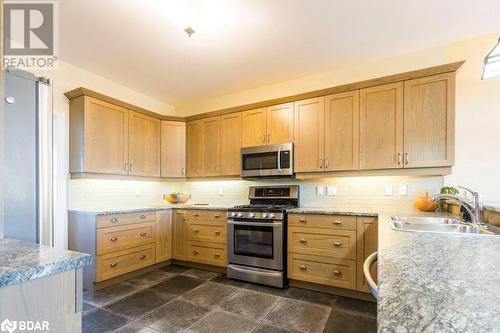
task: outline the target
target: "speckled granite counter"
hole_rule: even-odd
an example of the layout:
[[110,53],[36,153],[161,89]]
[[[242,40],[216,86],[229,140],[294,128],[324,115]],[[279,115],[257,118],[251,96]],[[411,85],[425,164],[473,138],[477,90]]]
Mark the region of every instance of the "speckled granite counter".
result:
[[377,216],[378,214],[373,212],[349,211],[341,211],[333,209],[325,208],[314,208],[298,207],[300,208],[289,209],[286,211],[290,214],[307,214],[330,215],[340,215],[361,216]]
[[4,239],[0,241],[0,287],[3,287],[39,278],[46,276],[71,270],[91,264],[91,257],[90,255],[77,252],[64,250],[58,250],[51,247],[34,244],[12,239]]
[[72,214],[72,212],[83,213],[93,215],[105,215],[118,214],[138,212],[151,211],[157,211],[173,209],[192,210],[226,210],[232,206],[201,205],[161,205],[156,206],[152,205],[147,207],[125,208],[113,208],[105,209],[107,208],[93,209],[75,209],[67,211]]
[[379,219],[378,279],[379,296],[378,307],[378,332],[500,332],[500,238],[496,236],[465,235],[392,231],[389,215],[380,214]]

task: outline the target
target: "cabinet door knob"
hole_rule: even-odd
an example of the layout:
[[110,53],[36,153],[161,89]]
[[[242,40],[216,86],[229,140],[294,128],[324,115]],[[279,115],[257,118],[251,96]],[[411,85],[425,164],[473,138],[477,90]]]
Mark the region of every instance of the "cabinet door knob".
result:
[[116,262],[112,262],[110,265],[110,267],[114,268],[115,267],[119,264]]
[[219,253],[215,253],[214,255],[217,259],[218,257],[219,259],[220,255]]
[[298,267],[302,270],[307,270],[307,267],[304,265],[302,265]]
[[215,219],[216,218],[218,218],[222,215],[218,214],[214,214]]
[[118,221],[118,219],[117,218],[113,218],[109,221],[112,223],[117,223]]
[[333,224],[338,225],[342,224],[343,223],[339,220],[335,220],[334,219]]
[[112,242],[115,242],[119,239],[117,237],[113,237],[109,240]]
[[199,253],[199,251],[195,250],[192,252],[196,255],[200,254]]
[[140,235],[142,237],[146,236],[146,232],[141,232]]
[[342,272],[337,270],[336,269],[333,273],[334,275],[339,276],[343,273]]
[[193,229],[194,232],[197,233],[200,231],[197,229]]
[[144,219],[147,217],[144,215],[140,215],[140,219]]
[[305,239],[300,239],[299,241],[302,243],[307,243],[307,240]]
[[299,222],[305,224],[307,223],[307,220],[305,219],[300,219]]
[[198,217],[200,215],[198,213],[194,213],[193,215],[194,217]]
[[138,258],[140,258],[140,260],[144,260],[146,257],[146,255],[142,255]]
[[336,247],[341,247],[342,244],[340,243],[342,242],[336,241],[332,244]]
[[215,231],[215,235],[217,235],[217,236],[221,234],[221,232],[219,231]]

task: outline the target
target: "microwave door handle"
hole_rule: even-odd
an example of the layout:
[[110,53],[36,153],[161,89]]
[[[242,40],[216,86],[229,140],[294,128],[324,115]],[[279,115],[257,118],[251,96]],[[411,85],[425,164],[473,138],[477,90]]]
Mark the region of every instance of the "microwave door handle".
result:
[[278,146],[278,158],[277,156],[278,171],[281,175],[282,172],[281,167],[281,146]]

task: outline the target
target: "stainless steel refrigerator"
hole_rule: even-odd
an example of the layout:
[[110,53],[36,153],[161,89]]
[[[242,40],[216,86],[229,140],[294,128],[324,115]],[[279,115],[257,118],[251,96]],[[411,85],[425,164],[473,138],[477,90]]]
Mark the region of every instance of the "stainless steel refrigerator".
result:
[[5,99],[4,130],[2,134],[4,139],[3,182],[3,190],[4,238],[13,238],[46,245],[53,245],[52,158],[52,101],[50,84],[48,80],[23,71],[7,71],[5,77]]

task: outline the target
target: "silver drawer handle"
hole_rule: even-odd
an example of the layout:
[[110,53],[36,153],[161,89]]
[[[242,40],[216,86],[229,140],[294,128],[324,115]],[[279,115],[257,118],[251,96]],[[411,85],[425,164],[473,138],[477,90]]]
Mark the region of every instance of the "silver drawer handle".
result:
[[118,219],[117,218],[113,218],[109,221],[112,223],[117,223],[118,221]]
[[300,219],[299,222],[305,224],[307,223],[307,220],[305,219]]
[[302,243],[307,243],[307,240],[305,239],[300,239],[299,241]]
[[341,247],[342,244],[340,244],[342,243],[337,241],[332,244],[336,247]]
[[198,233],[200,231],[197,229],[192,230],[196,233]]
[[144,219],[147,217],[144,215],[142,215],[141,214],[140,219]]
[[195,250],[192,252],[196,255],[200,254],[199,253],[199,251]]
[[118,238],[117,237],[113,237],[109,240],[112,242],[114,242],[118,240]]
[[114,268],[115,267],[119,264],[116,262],[112,262],[110,265],[110,267]]
[[146,257],[146,255],[142,255],[138,258],[140,258],[140,260],[144,260]]
[[332,222],[334,223],[332,224],[338,225],[342,224],[342,222],[338,220],[336,220]]
[[335,270],[333,273],[334,275],[338,276],[342,275],[342,272],[340,271]]
[[218,218],[222,215],[218,214],[214,214],[215,219],[216,218]]
[[219,231],[215,231],[215,235],[219,235],[222,233]]
[[200,215],[198,213],[194,213],[193,215],[194,217],[198,217]]
[[307,270],[307,267],[304,265],[302,265],[298,267],[302,270]]
[[146,233],[145,232],[141,232],[140,235],[142,237],[146,236]]

